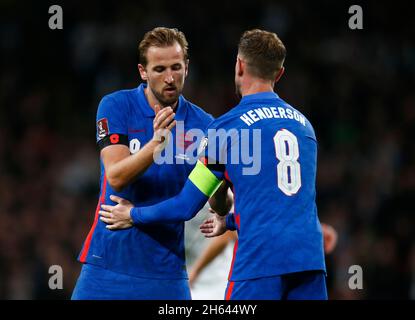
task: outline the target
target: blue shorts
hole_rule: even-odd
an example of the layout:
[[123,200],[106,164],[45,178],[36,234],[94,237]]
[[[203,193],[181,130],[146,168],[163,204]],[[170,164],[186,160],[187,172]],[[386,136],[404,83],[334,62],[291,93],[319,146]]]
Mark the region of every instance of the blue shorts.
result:
[[191,300],[191,295],[189,285],[187,279],[155,279],[141,278],[115,272],[90,264],[84,264],[71,297],[72,300]]
[[304,271],[306,272],[291,273],[278,276],[260,278],[256,279],[240,281],[229,281],[225,293],[225,300],[327,300],[326,276],[323,271]]

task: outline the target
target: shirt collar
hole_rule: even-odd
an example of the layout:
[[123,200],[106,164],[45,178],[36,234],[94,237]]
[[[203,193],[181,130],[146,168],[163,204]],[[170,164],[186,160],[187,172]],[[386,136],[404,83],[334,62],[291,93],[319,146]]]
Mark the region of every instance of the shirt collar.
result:
[[275,92],[271,92],[270,91],[266,92],[262,92],[248,95],[243,96],[240,102],[240,103],[247,102],[252,100],[265,99],[272,99],[279,98],[279,97]]
[[[149,104],[144,91],[147,87],[147,83],[143,83],[138,86],[137,91],[138,89],[138,98],[143,112],[145,117],[155,117],[155,113],[153,109]],[[179,97],[177,106],[175,111],[176,113],[175,120],[178,121],[176,120],[184,121],[187,112],[185,105],[186,101],[182,95],[179,96]]]

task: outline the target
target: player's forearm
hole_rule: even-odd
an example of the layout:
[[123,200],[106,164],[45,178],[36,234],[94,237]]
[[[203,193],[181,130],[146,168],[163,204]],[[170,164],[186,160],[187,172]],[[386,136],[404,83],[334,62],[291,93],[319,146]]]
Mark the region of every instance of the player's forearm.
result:
[[169,223],[187,221],[194,217],[203,207],[209,198],[204,194],[188,179],[182,191],[177,196],[164,201],[152,206],[142,207],[136,207],[132,209],[130,213],[135,225],[142,225],[156,223]]
[[182,190],[177,196],[152,206],[137,208],[133,208],[131,211],[131,216],[135,224],[147,224],[159,222],[176,222],[189,220],[197,214],[207,201],[216,191],[222,183],[220,174],[217,175],[208,169],[205,165],[198,161],[195,167],[192,171]]
[[108,166],[106,169],[106,174],[108,181],[112,188],[116,191],[120,191],[137,177],[144,173],[149,167],[153,163],[154,159],[153,155],[157,147],[160,143],[156,141],[152,140],[136,153]]
[[212,209],[220,215],[224,216],[225,215],[230,211],[233,205],[233,196],[228,187],[226,183],[223,183],[222,185],[214,195],[209,199],[209,203]]

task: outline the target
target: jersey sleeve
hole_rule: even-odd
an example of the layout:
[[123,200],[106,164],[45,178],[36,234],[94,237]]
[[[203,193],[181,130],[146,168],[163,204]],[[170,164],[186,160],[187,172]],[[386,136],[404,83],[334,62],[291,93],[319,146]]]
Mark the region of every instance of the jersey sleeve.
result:
[[232,231],[233,231],[237,230],[237,226],[234,213],[231,213],[231,212],[226,215],[226,229]]
[[126,107],[123,103],[110,96],[106,96],[101,101],[98,108],[96,119],[96,140],[100,150],[109,145],[116,144],[123,144],[128,146],[128,122],[127,124],[128,115],[126,112]]
[[139,225],[157,223],[168,223],[186,221],[194,217],[203,207],[207,201],[216,191],[222,183],[223,175],[217,175],[206,167],[204,164],[198,161],[195,167],[190,174],[182,190],[177,196],[151,206],[143,207],[136,207],[131,209],[130,214],[135,225]]
[[205,131],[205,137],[202,141],[199,147],[198,152],[199,160],[208,168],[213,172],[220,174],[225,172],[226,168],[227,158],[226,149],[228,142],[227,132],[223,129],[217,129],[215,120],[213,121]]

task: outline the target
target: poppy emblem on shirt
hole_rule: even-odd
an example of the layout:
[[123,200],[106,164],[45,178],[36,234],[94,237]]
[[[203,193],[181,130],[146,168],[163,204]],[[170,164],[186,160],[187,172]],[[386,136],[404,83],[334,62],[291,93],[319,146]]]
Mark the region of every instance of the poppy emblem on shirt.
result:
[[113,134],[110,136],[110,140],[112,144],[115,144],[119,142],[119,135],[117,134]]

